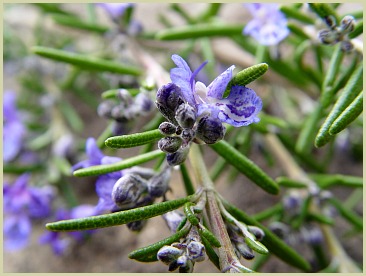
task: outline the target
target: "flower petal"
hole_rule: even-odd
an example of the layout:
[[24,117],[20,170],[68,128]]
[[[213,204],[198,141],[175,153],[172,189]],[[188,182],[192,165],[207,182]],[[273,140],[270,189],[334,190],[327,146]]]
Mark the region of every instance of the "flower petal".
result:
[[173,56],[172,54],[172,59],[174,62],[178,67],[170,70],[170,77],[173,83],[180,87],[184,98],[191,106],[195,106],[195,104],[193,92],[190,80],[191,80],[192,72],[185,60],[178,55],[174,54]]
[[245,126],[250,125],[248,124],[259,122],[259,118],[257,116],[258,112],[262,109],[262,102],[260,98],[256,94],[253,90],[244,86],[233,86],[230,95],[226,98],[215,103],[216,107],[219,111],[218,117],[221,121],[232,125],[236,127]]
[[231,67],[230,67],[216,78],[213,81],[207,88],[207,96],[210,97],[218,99],[222,99],[225,91],[228,84],[232,78],[232,73],[235,67],[233,64]]

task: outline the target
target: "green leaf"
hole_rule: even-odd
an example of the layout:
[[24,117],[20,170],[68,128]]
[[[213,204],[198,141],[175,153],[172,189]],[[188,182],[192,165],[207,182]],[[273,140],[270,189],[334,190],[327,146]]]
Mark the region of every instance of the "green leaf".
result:
[[74,17],[78,16],[74,14],[64,10],[60,7],[60,4],[52,3],[32,3],[32,5],[36,6],[45,12],[50,13],[56,13],[71,16],[76,16]]
[[190,207],[194,205],[194,204],[190,202],[187,202],[184,206],[184,212],[188,220],[192,225],[197,226],[199,224],[199,220]]
[[292,33],[296,35],[302,39],[308,40],[309,38],[310,40],[310,36],[307,33],[306,34],[302,28],[302,25],[301,27],[293,23],[289,22],[287,25],[288,28],[291,32]]
[[[102,93],[101,96],[104,99],[116,99],[118,94],[120,90],[121,89],[111,89],[113,90],[108,90]],[[140,89],[124,89],[126,90],[132,95],[130,96],[135,96],[139,93]]]
[[77,219],[65,220],[60,221],[46,224],[46,229],[53,231],[69,231],[84,230],[101,228],[115,226],[124,224],[135,221],[148,219],[157,216],[161,215],[165,213],[176,209],[180,207],[186,203],[192,200],[193,196],[189,196],[187,197],[178,199],[141,207],[136,208],[124,211],[116,212],[109,214],[100,215]]
[[310,9],[316,13],[320,18],[324,19],[326,16],[333,15],[337,21],[337,17],[338,17],[335,11],[332,7],[332,6],[326,3],[310,3],[308,4],[310,8]]
[[294,7],[288,6],[281,6],[280,9],[280,11],[284,13],[288,19],[289,18],[295,19],[303,23],[313,25],[315,21],[314,18],[313,18],[309,16],[305,13]]
[[86,55],[78,54],[46,47],[39,46],[35,46],[30,50],[34,53],[43,57],[62,62],[77,66],[85,70],[89,70],[104,71],[121,74],[134,75],[140,75],[141,73],[140,69],[130,66],[125,66],[117,62],[88,56]]
[[240,221],[241,221],[248,225],[252,225],[256,226],[260,228],[264,231],[265,235],[262,242],[268,249],[272,253],[285,262],[293,266],[305,271],[309,271],[310,267],[309,263],[300,255],[293,249],[286,244],[274,234],[264,226],[260,223],[255,220],[241,210],[237,208],[228,202],[223,199],[223,203],[227,211]]
[[188,234],[190,228],[184,228],[171,236],[155,243],[145,247],[133,251],[127,256],[131,259],[133,259],[142,262],[153,262],[158,260],[157,258],[157,254],[160,249],[161,248],[166,245],[170,245],[175,242],[177,242],[182,238]]
[[196,24],[194,25],[188,25],[180,27],[173,28],[160,31],[156,34],[155,38],[161,40],[183,40],[187,39],[204,37],[221,36],[240,35],[243,29],[243,25],[234,25],[212,24]]
[[363,221],[362,217],[361,217],[352,210],[344,206],[342,202],[341,202],[337,199],[333,197],[333,198],[328,199],[328,202],[332,204],[339,212],[342,217],[357,228],[358,230],[362,230],[363,228]]
[[224,97],[228,96],[230,92],[232,86],[238,85],[240,86],[244,86],[252,82],[262,76],[268,69],[268,64],[264,63],[261,63],[247,68],[241,71],[234,76],[230,81],[227,86],[226,90],[224,94]]
[[122,161],[111,164],[91,166],[91,167],[81,169],[77,170],[73,173],[73,175],[79,177],[100,175],[117,171],[123,170],[123,169],[132,167],[149,161],[165,155],[165,153],[159,150],[156,150],[151,152],[143,154],[123,160]]
[[318,186],[322,189],[327,189],[333,186],[337,185],[352,188],[363,188],[363,179],[364,178],[355,176],[338,174],[309,174],[309,177],[316,182]]
[[259,241],[255,241],[249,238],[250,237],[245,237],[244,239],[246,244],[253,250],[261,254],[268,254],[269,252],[267,248],[261,243]]
[[362,113],[363,109],[363,91],[361,91],[357,97],[354,100],[335,120],[330,127],[329,132],[331,135],[335,135],[343,130],[348,127],[349,124],[351,123]]
[[218,248],[221,247],[220,241],[219,241],[213,233],[203,226],[201,224],[199,228],[198,227],[198,232],[200,236],[205,238],[211,245]]
[[275,215],[283,212],[283,207],[282,203],[279,203],[265,210],[253,215],[252,218],[257,221],[261,221],[269,218]]
[[106,146],[117,149],[120,148],[127,148],[134,147],[147,144],[151,142],[153,142],[159,139],[164,137],[164,135],[160,133],[161,132],[157,129],[153,130],[152,130],[140,133],[137,133],[129,135],[116,136],[108,138],[105,142]]
[[194,187],[189,175],[188,171],[185,164],[184,163],[180,165],[180,170],[184,184],[187,195],[190,195],[195,193]]
[[201,236],[201,240],[205,248],[207,255],[212,263],[216,266],[216,268],[220,270],[220,263],[219,258],[216,253],[211,244],[205,237]]
[[222,140],[210,146],[213,149],[229,163],[237,169],[265,191],[272,194],[276,194],[280,191],[277,183],[261,169],[259,167],[233,147],[225,141]]
[[99,34],[103,34],[107,32],[109,29],[107,26],[103,26],[89,23],[81,20],[73,16],[71,16],[60,14],[54,14],[53,16],[52,14],[52,19],[58,24],[82,30],[91,31]]
[[340,45],[337,45],[334,50],[330,61],[328,66],[328,70],[326,74],[322,85],[322,89],[320,101],[321,105],[325,108],[329,106],[334,95],[332,89],[331,89],[339,71],[344,55],[343,51],[341,49]]
[[360,64],[354,72],[348,81],[341,95],[333,107],[319,131],[315,139],[315,146],[318,147],[324,146],[328,142],[329,142],[331,138],[331,134],[329,132],[330,127],[334,121],[346,108],[356,97],[362,89],[363,81],[362,82],[363,74],[363,64]]
[[307,216],[307,220],[311,220],[316,221],[320,223],[321,223],[333,226],[334,224],[334,220],[326,216],[316,213],[308,212]]
[[276,178],[276,181],[280,187],[281,186],[291,188],[307,188],[308,185],[302,182],[297,181],[293,179],[286,177],[283,176]]

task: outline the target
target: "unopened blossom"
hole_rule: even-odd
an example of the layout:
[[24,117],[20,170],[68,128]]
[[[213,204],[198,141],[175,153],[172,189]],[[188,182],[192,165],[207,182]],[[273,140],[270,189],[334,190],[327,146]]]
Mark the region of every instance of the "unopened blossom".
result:
[[3,96],[3,150],[3,162],[7,163],[13,160],[18,154],[22,148],[23,142],[24,137],[26,132],[26,129],[20,118],[19,112],[16,106],[16,96],[14,92],[6,91]]
[[287,20],[285,16],[279,9],[279,5],[274,3],[263,3],[265,4],[257,3],[244,4],[254,18],[248,22],[248,23],[243,30],[243,34],[252,36],[255,39],[262,45],[276,45],[281,41],[288,36],[289,32],[287,25]]
[[213,118],[218,118],[221,122],[230,124],[236,127],[245,126],[259,121],[257,115],[262,108],[262,101],[253,90],[247,87],[236,85],[232,86],[229,96],[224,99],[224,93],[228,84],[233,76],[234,64],[221,74],[207,86],[201,82],[195,82],[195,77],[207,62],[203,63],[200,67],[193,72],[183,58],[178,55],[173,55],[172,58],[177,67],[170,70],[170,76],[173,83],[180,87],[183,96],[187,103],[197,109],[197,117],[202,117],[208,115]]

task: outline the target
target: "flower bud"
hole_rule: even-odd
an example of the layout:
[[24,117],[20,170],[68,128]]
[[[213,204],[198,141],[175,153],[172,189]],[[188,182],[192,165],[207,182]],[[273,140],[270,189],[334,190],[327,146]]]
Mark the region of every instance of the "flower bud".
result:
[[194,107],[193,107],[187,103],[184,103],[180,105],[176,111],[175,116],[175,118],[179,125],[183,128],[192,128],[194,124],[196,121],[196,111]]
[[181,147],[182,143],[182,139],[179,137],[165,137],[161,139],[160,139],[158,143],[158,145],[159,149],[167,153],[174,153]]
[[146,191],[147,187],[146,181],[137,175],[127,174],[120,178],[115,184],[112,191],[112,198],[114,202],[115,202],[117,206],[122,207],[127,204],[134,203],[138,200],[142,193]]
[[303,228],[301,232],[302,236],[305,241],[306,242],[312,245],[320,245],[323,241],[323,237],[322,232],[318,229],[320,228],[313,227],[309,229],[305,229]]
[[342,41],[341,44],[341,49],[342,51],[348,53],[346,52],[351,52],[354,48],[354,47],[351,41],[345,40],[346,41]]
[[340,36],[338,32],[330,30],[322,30],[318,32],[318,37],[321,43],[326,44],[334,44],[340,41]]
[[275,234],[282,239],[284,239],[289,233],[289,226],[286,225],[286,224],[279,222],[274,222],[269,225],[269,229]]
[[179,269],[179,273],[191,273],[193,272],[193,268],[194,264],[191,260],[187,260],[185,264],[180,266]]
[[[158,260],[162,261],[164,264],[168,265],[172,263],[178,259],[183,253],[183,251],[175,247],[171,246],[164,246],[158,251],[157,256]],[[178,268],[178,266],[174,269],[174,270]],[[170,268],[169,271],[171,271]]]
[[149,113],[152,109],[153,105],[153,102],[147,93],[141,92],[134,98],[134,105],[136,106],[136,110],[138,110],[138,113],[144,114],[145,115]]
[[132,231],[137,232],[141,231],[146,224],[147,221],[145,220],[138,220],[140,221],[136,221],[128,223],[127,224],[128,229]]
[[169,186],[170,177],[171,175],[171,171],[169,167],[165,169],[160,173],[154,176],[149,180],[147,184],[148,186],[148,192],[150,196],[155,197],[159,197],[163,196],[166,192]]
[[98,116],[106,118],[112,118],[111,112],[114,106],[116,106],[116,104],[115,102],[111,100],[101,102],[98,106],[97,111]]
[[187,247],[188,255],[191,260],[195,262],[200,262],[205,260],[205,248],[203,244],[199,242],[195,241],[193,241],[189,243]]
[[169,136],[175,134],[177,129],[175,125],[169,122],[164,122],[160,124],[158,130],[159,128],[160,133],[164,135]]
[[222,140],[225,134],[225,128],[219,119],[210,117],[206,116],[208,117],[202,117],[198,123],[198,124],[196,132],[196,136],[207,144],[213,144],[219,141],[220,140]]
[[189,151],[189,146],[185,147],[180,148],[177,152],[167,154],[167,161],[170,166],[174,166],[182,164],[185,161]]
[[329,16],[325,16],[324,19],[325,23],[331,28],[334,28],[336,25],[336,20],[334,16],[332,15],[327,15]]
[[196,133],[195,132],[193,129],[184,129],[181,134],[181,136],[185,144],[187,144],[193,140],[194,138]]
[[254,258],[255,256],[252,250],[244,243],[238,243],[237,242],[236,247],[240,253],[245,259],[250,260]]
[[169,83],[163,86],[157,91],[156,102],[157,107],[164,117],[170,121],[177,124],[175,117],[175,113],[180,104],[184,103],[183,97],[182,94],[180,87],[176,85],[173,83]]
[[353,31],[354,29],[355,24],[355,20],[353,16],[347,15],[341,21],[340,27],[340,31],[343,33],[349,33]]
[[128,90],[124,89],[119,89],[117,93],[117,96],[120,100],[125,106],[129,106],[133,104],[133,99],[131,95]]
[[258,241],[262,240],[265,235],[264,231],[258,227],[254,226],[248,226],[248,231],[253,234]]
[[177,228],[182,221],[184,217],[184,215],[180,212],[176,210],[173,210],[162,215],[163,218],[167,224],[169,228],[172,233],[175,233]]

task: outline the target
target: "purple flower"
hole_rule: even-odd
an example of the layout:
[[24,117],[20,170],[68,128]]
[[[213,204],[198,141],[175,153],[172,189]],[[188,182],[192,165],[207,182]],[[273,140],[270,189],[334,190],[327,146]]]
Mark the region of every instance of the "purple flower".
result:
[[[57,232],[47,231],[40,237],[39,242],[41,244],[50,244],[53,250],[56,255],[62,255],[70,244],[70,240],[61,232]],[[60,209],[56,212],[56,221],[61,220],[74,219],[92,216],[99,214],[95,207],[95,206],[84,204],[86,205],[80,205],[70,210]],[[79,242],[83,240],[85,236],[92,234],[96,230],[90,230],[86,231],[74,231],[66,233],[75,240]]]
[[197,109],[197,116],[209,116],[213,118],[218,119],[222,122],[230,124],[236,127],[245,126],[259,121],[257,115],[262,107],[262,101],[253,90],[244,86],[233,86],[228,97],[223,99],[224,93],[229,82],[232,78],[232,73],[235,67],[234,65],[230,67],[216,78],[207,88],[202,82],[195,82],[195,77],[207,62],[204,63],[192,73],[190,68],[183,58],[177,55],[173,55],[172,59],[178,67],[171,69],[170,74],[172,82],[180,87],[183,96],[187,102],[189,104]]
[[30,175],[28,174],[23,174],[11,185],[4,183],[3,193],[4,199],[4,213],[21,214],[25,214],[32,218],[42,218],[46,217],[50,214],[51,208],[51,203],[53,196],[53,190],[49,186],[43,187],[34,187],[28,186]]
[[283,13],[279,9],[278,4],[268,4],[253,3],[249,4],[244,4],[249,10],[253,17],[253,19],[244,27],[243,34],[252,36],[255,39],[262,45],[276,45],[286,37],[289,33],[287,26],[287,20]]
[[[112,199],[111,194],[113,187],[114,183],[122,176],[122,171],[114,172],[99,176],[96,182],[96,192],[99,198],[99,202],[96,208],[99,212],[106,211],[110,211],[114,210],[118,208],[114,203]],[[88,158],[87,160],[84,160],[74,165],[72,168],[74,171],[78,169],[98,165],[102,165],[115,163],[120,161],[123,159],[116,157],[104,156],[100,149],[98,147],[94,138],[88,138],[86,142],[86,151]]]
[[6,250],[10,251],[14,251],[19,250],[27,246],[31,232],[32,228],[30,218],[26,214],[21,213],[15,214],[8,216],[4,218],[3,230],[4,236],[4,246]]
[[126,9],[133,6],[135,4],[131,3],[99,3],[95,5],[97,5],[105,9],[110,16],[114,19],[116,19],[120,17],[124,14]]
[[3,100],[3,114],[4,118],[3,127],[3,159],[5,163],[9,162],[15,158],[18,154],[22,148],[22,144],[26,131],[25,127],[20,119],[19,112],[16,107],[16,95],[12,92],[8,91],[4,93]]

